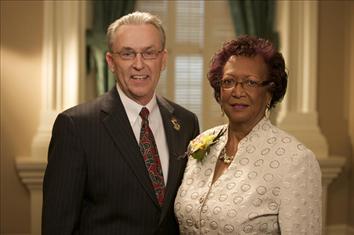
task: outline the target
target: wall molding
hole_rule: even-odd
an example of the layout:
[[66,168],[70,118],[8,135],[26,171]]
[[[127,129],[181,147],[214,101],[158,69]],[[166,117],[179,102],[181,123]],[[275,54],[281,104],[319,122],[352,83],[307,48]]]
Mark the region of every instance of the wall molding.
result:
[[331,156],[327,158],[322,158],[318,159],[320,166],[322,174],[322,184],[324,184],[329,185],[333,180],[339,176],[345,163],[347,158],[343,156]]
[[16,165],[18,173],[23,183],[26,185],[29,190],[33,190],[37,189],[42,190],[43,178],[47,163],[45,160],[39,158],[25,157],[17,157],[16,160]]
[[337,224],[335,225],[331,225],[327,226],[326,233],[326,235],[354,235],[354,227],[344,224]]

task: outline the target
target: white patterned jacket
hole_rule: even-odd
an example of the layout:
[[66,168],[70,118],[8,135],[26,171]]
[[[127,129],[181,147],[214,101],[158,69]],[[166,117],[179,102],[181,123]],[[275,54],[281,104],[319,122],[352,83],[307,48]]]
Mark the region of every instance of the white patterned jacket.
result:
[[[227,130],[212,148],[202,161],[198,161],[190,156],[184,175],[183,181],[179,189],[175,202],[175,211],[179,224],[181,234],[272,234],[293,235],[305,234],[314,235],[321,234],[321,174],[319,165],[313,153],[302,144],[294,137],[272,125],[267,118],[263,118],[246,137],[240,141],[236,154],[228,169],[211,185],[216,162],[220,153],[227,141]],[[204,131],[200,136],[212,133],[217,133],[223,128],[228,128],[227,124]]]

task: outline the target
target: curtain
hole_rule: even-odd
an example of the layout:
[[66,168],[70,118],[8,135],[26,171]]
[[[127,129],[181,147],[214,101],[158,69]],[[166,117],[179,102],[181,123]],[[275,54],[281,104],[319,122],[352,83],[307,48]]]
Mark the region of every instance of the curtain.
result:
[[264,38],[270,40],[277,48],[279,45],[279,38],[278,34],[274,29],[275,7],[275,0],[229,0],[231,15],[233,19],[235,31],[237,35],[241,35],[245,34],[252,35]]
[[111,0],[106,0],[102,1],[96,0],[92,2],[93,6],[93,23],[92,28],[86,32],[86,40],[87,64],[86,62],[87,74],[94,70],[96,73],[97,94],[99,95],[107,91],[115,84],[115,80],[113,76],[109,71],[105,59],[105,54],[107,50],[106,32],[109,25],[114,21],[122,16],[132,12],[134,9],[135,4],[135,0],[127,0],[123,1]]

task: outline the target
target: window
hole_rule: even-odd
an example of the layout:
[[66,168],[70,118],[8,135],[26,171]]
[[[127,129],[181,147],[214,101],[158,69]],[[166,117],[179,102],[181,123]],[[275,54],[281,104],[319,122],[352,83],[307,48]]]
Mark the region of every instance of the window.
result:
[[202,109],[202,94],[203,64],[203,59],[201,55],[195,54],[196,55],[177,56],[175,60],[175,83],[174,87],[175,91],[175,101],[180,104],[188,108],[194,112],[198,117],[201,123]]
[[225,121],[221,116],[220,108],[214,99],[213,92],[206,77],[210,60],[213,55],[220,47],[224,41],[234,38],[235,35],[229,10],[228,1],[205,1],[199,0],[181,1],[159,0],[137,0],[136,10],[141,11],[146,11],[159,16],[163,22],[167,37],[168,63],[167,70],[162,73],[158,89],[158,93],[168,98],[192,111],[198,116],[200,124],[201,130],[220,124]]

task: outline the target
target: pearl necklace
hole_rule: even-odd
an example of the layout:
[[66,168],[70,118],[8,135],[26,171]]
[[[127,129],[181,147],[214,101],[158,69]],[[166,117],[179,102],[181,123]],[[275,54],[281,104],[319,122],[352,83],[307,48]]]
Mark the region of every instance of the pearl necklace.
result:
[[226,164],[229,165],[232,161],[234,157],[235,156],[229,156],[226,154],[226,150],[225,147],[224,147],[221,152],[218,158],[218,159],[222,161]]

